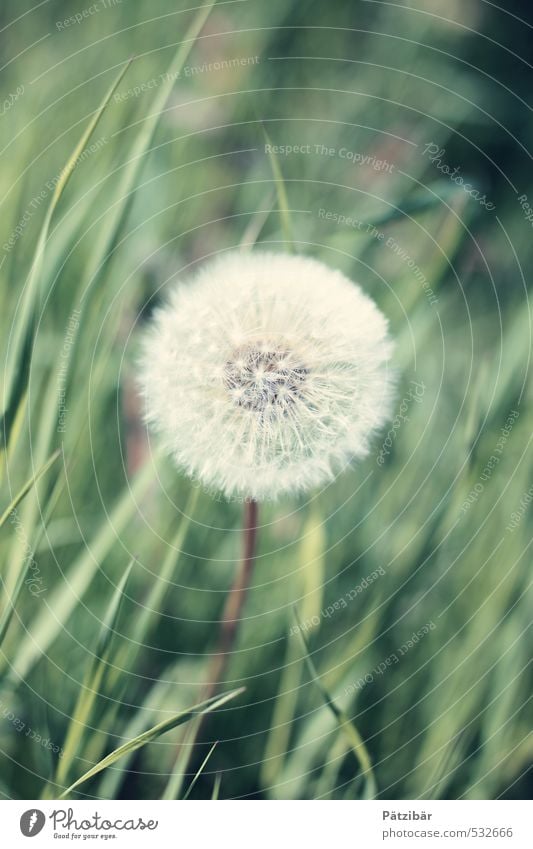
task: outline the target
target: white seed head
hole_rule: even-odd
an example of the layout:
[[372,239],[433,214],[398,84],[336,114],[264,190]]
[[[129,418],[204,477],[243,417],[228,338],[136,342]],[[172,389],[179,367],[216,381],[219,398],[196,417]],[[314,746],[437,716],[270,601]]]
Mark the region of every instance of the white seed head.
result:
[[273,500],[283,493],[304,491],[326,483],[351,460],[366,455],[371,435],[389,416],[392,377],[387,366],[392,350],[385,318],[370,299],[344,275],[311,258],[263,252],[247,254],[232,252],[210,263],[192,278],[175,288],[165,306],[158,309],[144,340],[140,369],[140,383],[145,400],[147,420],[181,468],[208,488],[222,491],[227,495]]

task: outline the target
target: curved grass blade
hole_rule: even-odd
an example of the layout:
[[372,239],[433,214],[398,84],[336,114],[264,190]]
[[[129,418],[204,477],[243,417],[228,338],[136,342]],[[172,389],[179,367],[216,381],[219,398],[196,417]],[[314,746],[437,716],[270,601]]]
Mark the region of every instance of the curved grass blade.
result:
[[49,234],[52,217],[65,188],[114,93],[132,61],[130,59],[120,71],[83,133],[72,153],[59,175],[40,231],[30,269],[12,346],[12,351],[6,374],[6,390],[7,402],[0,423],[0,436],[3,452],[8,444],[12,427],[17,415],[19,404],[25,394],[35,336],[35,331],[39,302],[39,287],[45,250]]
[[[120,733],[120,739],[124,741],[135,738],[149,727],[153,721],[152,715],[166,705],[170,688],[174,688],[175,684],[170,682],[177,680],[174,671],[177,666],[165,671],[162,675],[150,689]],[[121,791],[121,786],[128,772],[134,757],[135,753],[125,756],[110,769],[103,773],[96,791],[100,798],[109,799],[115,799]],[[109,719],[105,718],[99,725],[98,733],[108,732],[114,734],[114,739],[118,739],[116,732],[117,728],[116,711],[113,706],[108,712]],[[94,756],[89,755],[89,745],[84,756],[95,762],[103,757],[104,749],[100,748],[99,754]],[[115,698],[114,706],[119,704],[119,699]],[[115,659],[115,664],[119,665],[120,661]],[[92,747],[96,749],[96,742]]]
[[337,735],[337,736],[328,752],[328,758],[318,779],[314,788],[314,799],[334,798],[335,789],[343,782],[339,777],[346,755],[350,752],[350,745],[344,735]]
[[60,795],[58,799],[64,799],[75,789],[101,771],[115,763],[118,759],[135,751],[152,742],[168,731],[185,723],[197,716],[205,714],[217,709],[242,693],[245,688],[240,688],[220,696],[215,696],[172,717],[159,723],[139,736],[117,748],[78,779]]
[[338,707],[321,681],[310,655],[306,641],[299,627],[297,618],[295,613],[294,619],[304,651],[304,657],[310,676],[321,695],[326,705],[334,716],[340,730],[346,737],[359,764],[366,783],[366,789],[365,798],[375,798],[377,789],[375,778],[370,757],[363,740],[355,726],[342,710]]

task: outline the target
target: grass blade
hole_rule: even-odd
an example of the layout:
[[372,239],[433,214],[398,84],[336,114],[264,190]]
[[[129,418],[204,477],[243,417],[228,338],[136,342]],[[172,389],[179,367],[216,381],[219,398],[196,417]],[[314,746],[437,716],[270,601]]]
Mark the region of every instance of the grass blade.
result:
[[116,89],[130,65],[131,59],[120,71],[82,135],[60,174],[56,184],[40,231],[30,269],[11,351],[11,361],[7,367],[6,388],[7,401],[0,425],[3,449],[8,445],[11,429],[17,415],[20,401],[25,395],[35,335],[35,327],[39,302],[39,287],[45,250],[48,238],[51,220],[58,203],[80,158],[110,101]]
[[[15,608],[17,602],[25,580],[28,568],[24,561],[19,571],[18,576],[11,592],[7,588],[3,580],[2,583],[6,598],[5,605],[0,616],[0,644],[1,646],[10,624]],[[37,473],[34,477],[27,481],[17,495],[6,509],[0,519],[0,528],[5,522],[32,488],[45,474],[55,461],[61,452],[57,450]]]
[[50,599],[28,627],[15,656],[12,661],[9,676],[15,682],[26,679],[34,665],[46,652],[58,635],[91,583],[121,530],[129,523],[138,508],[137,500],[146,490],[153,479],[153,468],[148,463],[141,471],[131,487],[126,489],[119,499],[110,515],[103,522],[88,548],[80,553],[59,585],[54,589]]
[[122,577],[116,587],[102,623],[99,634],[95,652],[94,661],[95,666],[99,665],[108,655],[112,639],[114,635],[124,597],[125,589],[135,561],[131,560]]
[[215,777],[213,791],[211,799],[214,800],[218,800],[220,791],[221,781],[221,774],[217,773]]
[[9,517],[28,493],[43,476],[53,464],[61,452],[60,449],[57,449],[35,475],[27,481],[0,517],[0,528],[3,526]]
[[127,742],[112,752],[73,783],[58,797],[63,800],[75,789],[101,771],[115,763],[118,759],[135,751],[152,742],[168,731],[185,723],[197,716],[208,713],[220,707],[244,692],[244,687],[219,696],[213,697],[170,718],[159,723],[136,738]]
[[[300,628],[297,629],[304,651],[304,658],[311,678],[321,695],[324,702],[333,715],[341,732],[345,735],[359,764],[366,783],[366,798],[374,798],[376,794],[376,783],[369,754],[362,738],[355,726],[342,710],[338,707],[321,681],[310,655],[308,647]],[[298,627],[298,621],[295,614],[295,623]]]
[[101,625],[94,654],[90,660],[79,693],[77,702],[69,724],[63,749],[63,757],[59,760],[55,779],[45,789],[43,798],[51,798],[48,794],[52,789],[53,785],[58,786],[63,785],[76,755],[80,750],[81,742],[96,699],[100,691],[106,668],[112,639],[117,625],[125,590],[133,565],[131,561],[118,584],[114,592]]
[[396,221],[404,221],[406,216],[415,216],[440,207],[444,201],[451,205],[456,200],[462,198],[461,189],[444,182],[440,182],[428,186],[429,194],[417,194],[404,199],[396,205],[392,205],[382,216],[373,216],[369,226],[382,227]]
[[272,151],[272,147],[269,136],[263,128],[263,130],[268,149],[269,158],[274,179],[278,204],[283,232],[287,247],[290,252],[295,252],[287,193],[282,173],[277,157]]
[[[266,744],[261,778],[264,787],[270,787],[275,781],[285,760],[298,699],[302,668],[302,660],[298,642],[289,634],[284,665],[272,717],[270,733]],[[300,613],[303,622],[310,623],[311,630],[318,626],[314,624],[321,611],[324,578],[326,541],[322,516],[317,509],[313,509],[302,531],[302,541],[299,553],[303,583],[300,589],[301,604]]]
[[144,124],[135,141],[117,192],[119,200],[113,206],[113,220],[105,225],[103,242],[97,245],[92,260],[89,264],[89,272],[83,284],[80,301],[85,300],[88,289],[94,289],[117,245],[120,233],[129,211],[138,175],[145,162],[145,157],[154,135],[162,112],[178,78],[199,34],[217,0],[211,0],[206,5],[201,7],[186,33],[167,71],[165,83],[161,86],[157,96],[154,100],[152,113],[145,119]]
[[[216,741],[212,746],[198,770],[187,790],[183,797],[183,801],[187,799],[192,791],[198,779],[202,773],[211,756],[217,745]],[[165,796],[162,798],[166,798]]]
[[269,216],[274,206],[274,195],[273,193],[267,197],[262,209],[252,216],[243,234],[239,243],[240,250],[249,251],[254,247]]
[[123,669],[132,669],[137,653],[144,644],[150,628],[157,618],[162,605],[183,547],[184,542],[198,499],[199,492],[198,488],[192,488],[182,514],[180,524],[170,543],[169,549],[158,571],[147,598],[135,619],[135,629],[134,634],[128,641],[126,646],[119,655],[117,665]]
[[[119,736],[116,734],[117,728],[116,711],[112,708],[108,711],[110,719],[100,723],[98,730],[107,730],[115,736],[112,738],[125,742],[130,739],[135,738],[152,725],[160,710],[167,706],[169,697],[175,698],[175,682],[178,677],[179,662],[167,669],[151,688],[140,702],[137,709],[127,721]],[[122,784],[129,770],[135,754],[133,753],[124,757],[114,765],[112,770],[108,770],[103,773],[96,792],[101,798],[108,799],[117,798]],[[104,747],[97,756],[92,757],[92,763],[104,756]],[[88,749],[84,755],[89,758]],[[116,699],[115,704],[120,700]]]

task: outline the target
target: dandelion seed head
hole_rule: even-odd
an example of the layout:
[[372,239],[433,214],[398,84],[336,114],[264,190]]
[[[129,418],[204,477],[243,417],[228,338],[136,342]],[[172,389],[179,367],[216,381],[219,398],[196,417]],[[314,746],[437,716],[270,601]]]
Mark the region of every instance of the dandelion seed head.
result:
[[262,414],[267,415],[273,411],[268,409],[275,406],[277,414],[282,415],[287,411],[290,404],[294,403],[300,394],[299,390],[308,370],[292,356],[289,347],[280,340],[267,341],[257,340],[235,349],[224,367],[225,382],[231,396],[236,404],[254,411],[258,416]]
[[210,263],[190,279],[178,284],[163,307],[158,308],[143,341],[139,380],[145,402],[146,420],[179,466],[208,489],[221,490],[228,496],[274,499],[285,493],[301,492],[327,483],[352,460],[367,455],[371,436],[389,417],[391,395],[390,342],[386,320],[371,299],[341,273],[312,258],[258,252],[247,254],[232,252]]

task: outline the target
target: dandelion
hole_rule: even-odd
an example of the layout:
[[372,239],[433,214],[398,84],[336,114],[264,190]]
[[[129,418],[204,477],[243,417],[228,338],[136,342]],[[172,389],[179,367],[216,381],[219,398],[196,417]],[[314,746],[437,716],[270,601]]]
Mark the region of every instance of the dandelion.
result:
[[140,367],[140,380],[145,401],[146,419],[180,467],[209,490],[220,490],[229,498],[273,500],[286,493],[300,493],[327,483],[350,462],[368,454],[370,438],[389,416],[391,389],[389,362],[391,347],[386,320],[371,299],[341,273],[311,258],[260,252],[245,254],[233,252],[207,265],[192,280],[183,282],[173,291],[166,305],[156,311],[152,326],[145,339]]
[[209,264],[191,280],[181,283],[157,312],[145,338],[140,366],[140,380],[146,408],[146,419],[180,467],[207,488],[244,501],[243,556],[223,611],[219,639],[204,697],[213,695],[224,676],[254,566],[259,502],[326,484],[353,459],[368,453],[370,437],[389,415],[391,382],[388,366],[391,350],[386,321],[371,299],[343,275],[314,259],[263,252],[245,254],[233,252]]

